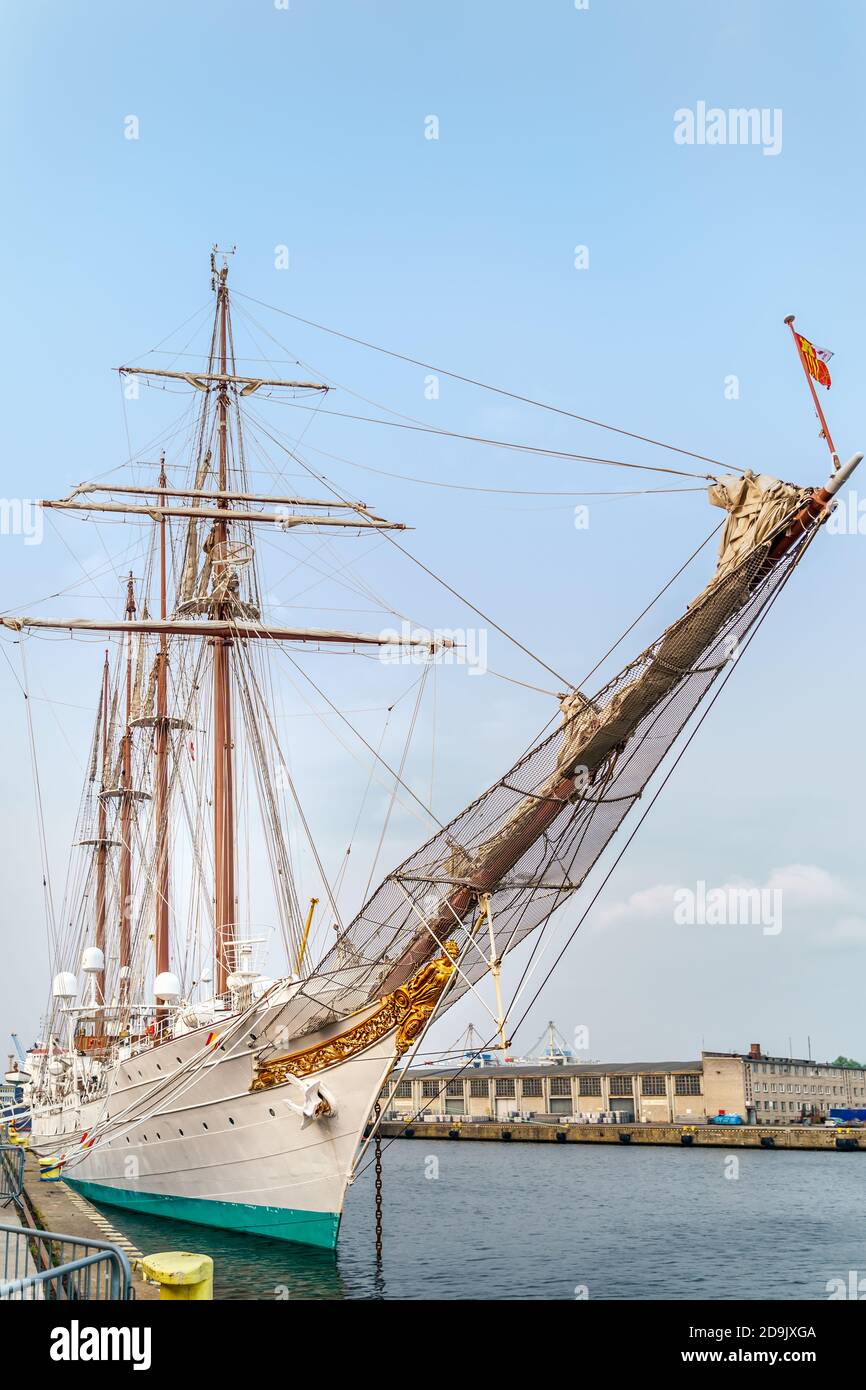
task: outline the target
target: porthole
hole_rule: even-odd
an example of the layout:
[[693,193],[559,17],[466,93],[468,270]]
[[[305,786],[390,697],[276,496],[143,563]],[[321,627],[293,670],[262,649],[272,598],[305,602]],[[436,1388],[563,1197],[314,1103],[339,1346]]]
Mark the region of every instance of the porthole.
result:
[[156,1135],[157,1140],[161,1140],[161,1136],[159,1132],[157,1132]]
[[202,1122],[202,1126],[204,1130],[208,1130],[208,1126],[206,1122]]
[[178,1132],[181,1137],[183,1137],[184,1133],[185,1132],[181,1129],[179,1129]]
[[273,1108],[269,1108],[269,1114],[273,1117],[275,1117],[275,1111]]
[[232,1117],[228,1117],[228,1120],[229,1124],[233,1126],[235,1123],[234,1119]]

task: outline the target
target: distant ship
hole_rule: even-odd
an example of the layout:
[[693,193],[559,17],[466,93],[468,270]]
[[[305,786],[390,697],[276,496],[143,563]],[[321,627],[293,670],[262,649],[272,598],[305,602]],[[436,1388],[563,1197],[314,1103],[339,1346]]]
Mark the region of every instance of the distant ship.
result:
[[[813,540],[860,454],[816,488],[749,473],[711,480],[710,501],[728,512],[716,570],[680,618],[592,696],[572,687],[560,696],[555,725],[494,784],[390,873],[346,925],[329,899],[337,925],[334,943],[312,960],[309,945],[315,899],[305,911],[294,876],[281,787],[292,780],[275,728],[271,655],[279,649],[370,651],[390,645],[422,647],[435,660],[437,639],[286,626],[265,613],[256,553],[258,532],[394,531],[398,525],[332,489],[325,498],[255,492],[248,480],[246,413],[251,400],[322,396],[324,383],[241,375],[234,355],[227,263],[210,258],[215,305],[209,355],[200,370],[120,369],[192,395],[186,475],[169,483],[164,457],[144,484],[104,477],[44,505],[56,514],[131,520],[151,529],[145,576],[128,580],[124,612],[97,618],[4,617],[2,626],[19,637],[52,631],[106,638],[92,738],[67,896],[55,929],[52,995],[41,1044],[28,1056],[32,1148],[61,1162],[64,1180],[94,1200],[152,1214],[329,1248],[336,1244],[344,1200],[378,1099],[412,1061],[431,1022],[488,974],[493,976],[500,1044],[505,1044],[500,963],[578,889],[638,800],[652,775],[748,640]],[[287,946],[286,973],[267,979],[256,966],[257,943],[239,888],[238,814],[256,801],[273,882],[273,914]],[[564,623],[575,621],[573,601],[560,592]]]

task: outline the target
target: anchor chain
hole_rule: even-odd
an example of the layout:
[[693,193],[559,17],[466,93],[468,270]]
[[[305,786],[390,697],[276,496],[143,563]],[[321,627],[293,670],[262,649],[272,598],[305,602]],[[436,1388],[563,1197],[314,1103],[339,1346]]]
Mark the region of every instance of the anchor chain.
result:
[[377,1101],[374,1110],[374,1114],[377,1125],[374,1143],[375,1156],[375,1248],[377,1265],[381,1263],[383,1246],[382,1197],[382,1163],[381,1134],[378,1126],[378,1122],[381,1111],[381,1104]]

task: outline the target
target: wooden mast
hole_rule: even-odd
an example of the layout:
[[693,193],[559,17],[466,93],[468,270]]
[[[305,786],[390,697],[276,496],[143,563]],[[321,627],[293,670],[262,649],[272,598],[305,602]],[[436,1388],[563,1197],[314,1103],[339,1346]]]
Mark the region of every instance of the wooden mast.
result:
[[[107,891],[107,809],[105,793],[107,789],[106,778],[109,756],[109,669],[108,650],[104,657],[102,684],[102,737],[100,791],[98,799],[98,813],[96,855],[96,912],[95,945],[103,954],[103,963],[106,949]],[[99,1003],[104,1003],[105,972],[104,968],[96,976],[96,998]]]
[[[213,729],[215,916],[216,996],[225,994],[230,966],[229,951],[234,929],[235,866],[234,861],[234,795],[230,657],[231,639],[223,636],[214,639],[213,676]],[[228,489],[228,447],[227,320],[228,310],[227,265],[219,271],[217,284],[219,327],[220,383],[217,400],[218,446],[218,492],[225,494]],[[216,561],[213,574],[218,585],[226,557],[228,521],[221,519],[215,522],[213,538]],[[214,618],[228,618],[228,608],[224,600],[218,600],[213,609]],[[228,498],[221,498],[220,511],[229,511]]]
[[[155,884],[156,898],[155,929],[155,967],[157,976],[168,971],[170,958],[169,939],[169,866],[168,833],[168,733],[169,729],[167,683],[168,665],[167,632],[161,631],[157,661],[155,747],[155,816],[156,838]],[[164,621],[167,617],[166,522],[162,509],[167,482],[163,454],[161,461],[159,503],[160,618]]]
[[[129,631],[127,638],[125,709],[125,728],[122,749],[122,779],[120,817],[120,870],[119,883],[120,905],[119,938],[119,979],[118,998],[121,1003],[127,1003],[129,996],[129,969],[131,962],[131,932],[130,928],[132,871],[131,826],[132,784],[132,735],[131,728],[132,700],[133,634]],[[132,622],[136,613],[133,576],[130,571],[127,584],[126,620]]]

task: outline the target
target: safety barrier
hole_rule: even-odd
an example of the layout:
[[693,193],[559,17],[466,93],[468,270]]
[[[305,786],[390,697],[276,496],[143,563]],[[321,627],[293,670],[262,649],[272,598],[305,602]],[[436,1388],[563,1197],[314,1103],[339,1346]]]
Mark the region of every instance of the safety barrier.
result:
[[0,1224],[0,1300],[55,1300],[60,1301],[127,1300],[132,1297],[132,1273],[128,1259],[120,1247],[109,1242],[82,1239],[64,1234]]
[[23,1190],[25,1153],[22,1148],[14,1145],[0,1144],[0,1208],[17,1203]]

